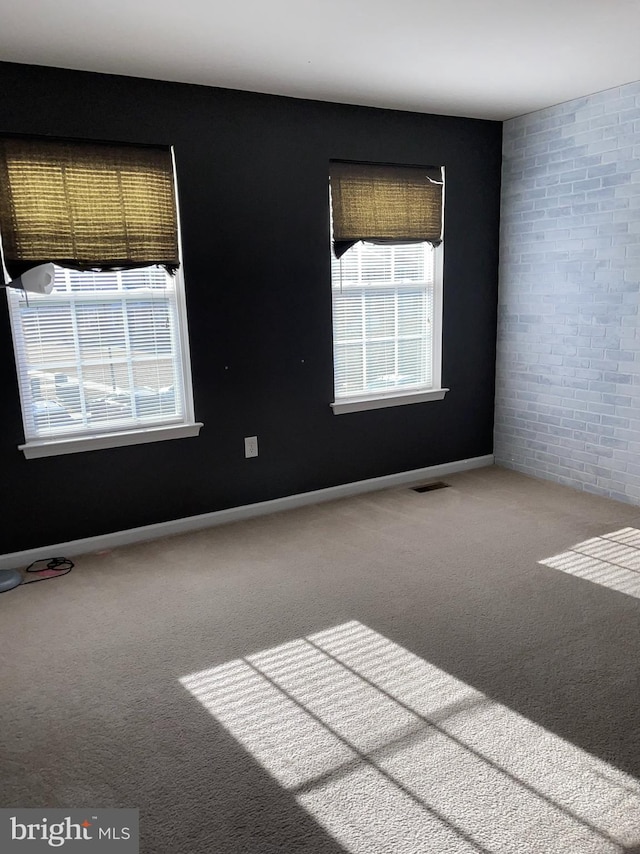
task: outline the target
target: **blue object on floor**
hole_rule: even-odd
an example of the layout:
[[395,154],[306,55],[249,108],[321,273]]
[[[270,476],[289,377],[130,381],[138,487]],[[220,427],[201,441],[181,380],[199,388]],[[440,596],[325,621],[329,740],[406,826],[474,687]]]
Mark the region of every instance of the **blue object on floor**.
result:
[[20,585],[23,579],[21,573],[17,570],[6,569],[8,570],[0,570],[0,593],[14,588]]

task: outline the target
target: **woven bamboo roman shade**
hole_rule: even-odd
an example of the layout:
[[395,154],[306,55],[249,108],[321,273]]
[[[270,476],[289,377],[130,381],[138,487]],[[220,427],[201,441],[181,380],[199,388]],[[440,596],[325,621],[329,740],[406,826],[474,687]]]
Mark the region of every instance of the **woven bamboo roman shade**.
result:
[[437,245],[442,239],[443,183],[441,167],[414,167],[351,163],[334,161],[330,165],[331,194],[333,223],[334,253],[338,258],[358,241],[389,243],[400,243],[414,241],[426,241]]
[[171,149],[163,148],[37,138],[3,137],[0,141],[0,227],[5,265],[12,279],[40,263],[52,262],[71,269],[103,271],[134,268],[159,264],[174,273],[179,265],[178,228]]

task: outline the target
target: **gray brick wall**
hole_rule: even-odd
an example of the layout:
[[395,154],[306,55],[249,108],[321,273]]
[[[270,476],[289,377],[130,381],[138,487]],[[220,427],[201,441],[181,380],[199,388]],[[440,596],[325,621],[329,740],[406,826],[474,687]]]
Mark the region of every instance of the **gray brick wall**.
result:
[[495,453],[497,464],[624,501],[640,504],[640,151],[640,81],[507,121],[504,126],[504,149],[496,404]]

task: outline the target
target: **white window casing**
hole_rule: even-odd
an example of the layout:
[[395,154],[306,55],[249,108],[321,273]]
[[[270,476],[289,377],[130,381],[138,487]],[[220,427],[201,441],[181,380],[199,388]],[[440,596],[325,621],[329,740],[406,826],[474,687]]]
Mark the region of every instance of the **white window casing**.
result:
[[62,454],[198,435],[201,425],[194,417],[184,287],[181,269],[172,277],[158,266],[115,272],[80,272],[56,267],[54,291],[49,295],[29,294],[7,287],[7,291],[26,442],[19,446],[27,458]]
[[338,259],[332,256],[332,288],[335,400],[331,405],[335,415],[359,411],[442,399],[448,390],[441,387],[442,350],[443,244],[434,246],[430,243],[378,244],[359,242]]

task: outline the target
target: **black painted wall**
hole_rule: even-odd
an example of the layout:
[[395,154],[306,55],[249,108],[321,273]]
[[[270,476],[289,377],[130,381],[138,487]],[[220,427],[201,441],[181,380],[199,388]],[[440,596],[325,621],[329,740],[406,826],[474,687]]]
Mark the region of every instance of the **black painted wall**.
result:
[[[6,303],[0,298],[0,383],[3,405],[0,427],[1,517],[0,554],[231,507],[492,452],[501,143],[501,123],[323,103],[203,87],[4,63],[0,63],[0,131],[174,145],[178,178],[196,415],[205,424],[200,437],[26,461],[17,447],[23,435]],[[443,401],[336,416],[332,415],[332,352],[329,259],[328,162],[330,158],[446,166],[443,385],[452,389]],[[243,436],[258,435],[260,457],[245,461]]]

